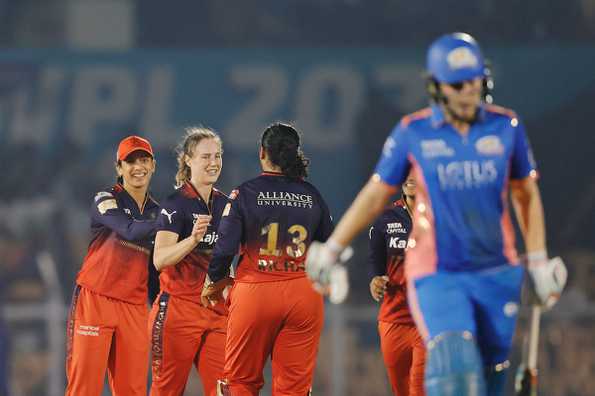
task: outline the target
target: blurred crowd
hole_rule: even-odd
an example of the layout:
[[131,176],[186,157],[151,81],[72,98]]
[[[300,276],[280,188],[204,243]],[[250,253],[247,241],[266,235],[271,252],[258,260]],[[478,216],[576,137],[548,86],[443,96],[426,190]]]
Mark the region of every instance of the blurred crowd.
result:
[[[528,42],[545,43],[563,41],[589,42],[595,38],[595,0],[536,0],[520,1],[516,0],[440,1],[421,0],[412,3],[404,0],[387,0],[375,1],[373,6],[365,0],[308,0],[266,1],[252,0],[225,2],[214,0],[180,0],[175,6],[156,0],[108,0],[128,4],[133,8],[138,22],[137,42],[140,47],[204,47],[285,46],[289,45],[308,46],[350,46],[354,45],[399,46],[421,43],[426,44],[439,34],[456,29],[470,32],[484,42]],[[0,40],[3,45],[53,47],[63,41],[68,29],[65,19],[68,14],[65,10],[72,1],[58,0],[43,2],[36,0],[1,0],[0,5]]]

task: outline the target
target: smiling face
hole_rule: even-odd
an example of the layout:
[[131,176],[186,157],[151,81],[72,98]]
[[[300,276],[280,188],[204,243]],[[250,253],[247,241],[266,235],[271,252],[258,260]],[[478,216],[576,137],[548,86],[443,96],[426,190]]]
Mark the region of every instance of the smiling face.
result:
[[116,167],[117,173],[123,180],[123,184],[125,188],[143,189],[147,189],[149,185],[152,176],[155,171],[155,161],[149,153],[141,150],[136,150],[129,154],[123,161],[119,161]]
[[416,183],[413,177],[411,176],[410,175],[402,185],[403,194],[406,196],[415,197],[416,189]]
[[452,84],[440,83],[440,90],[446,100],[445,106],[459,119],[468,122],[472,122],[475,118],[477,110],[481,103],[482,85],[482,78],[476,78],[474,79]]
[[201,140],[195,146],[191,156],[186,155],[185,161],[191,172],[191,180],[196,185],[213,185],[217,181],[222,169],[222,149],[220,140],[212,138],[206,138]]

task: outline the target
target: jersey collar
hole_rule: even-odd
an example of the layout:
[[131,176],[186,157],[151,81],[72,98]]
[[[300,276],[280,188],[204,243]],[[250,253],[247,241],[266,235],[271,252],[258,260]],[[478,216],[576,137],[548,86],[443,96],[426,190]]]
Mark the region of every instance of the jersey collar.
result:
[[159,205],[157,203],[154,199],[149,190],[145,195],[145,197],[142,205],[139,207],[135,200],[123,186],[121,183],[117,183],[113,188],[117,194],[124,194],[126,197],[126,199],[133,203],[138,209],[141,215],[144,213],[145,209],[155,207]]
[[[431,107],[432,114],[431,115],[431,120],[432,126],[436,129],[442,127],[446,122],[444,112],[440,106],[436,104],[432,104]],[[486,112],[484,103],[479,105],[478,122],[482,122],[485,120],[485,116]]]
[[268,171],[262,171],[261,174],[261,176],[284,176],[284,174],[280,172]]

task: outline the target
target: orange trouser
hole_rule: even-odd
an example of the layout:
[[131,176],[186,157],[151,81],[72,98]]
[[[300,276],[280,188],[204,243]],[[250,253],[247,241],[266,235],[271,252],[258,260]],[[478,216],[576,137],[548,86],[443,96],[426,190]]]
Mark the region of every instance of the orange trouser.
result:
[[67,344],[66,371],[68,383],[65,394],[75,396],[98,396],[102,394],[106,369],[113,396],[146,396],[149,352],[149,341],[145,330],[148,318],[148,309],[146,305],[136,305],[96,294],[83,287],[77,286],[74,293],[67,328]]
[[424,390],[425,348],[423,340],[414,325],[391,323],[381,321],[378,325],[381,343],[381,348],[385,364],[393,393],[399,396],[421,396],[425,395]]
[[216,384],[218,379],[222,379],[225,347],[225,332],[227,324],[227,316],[218,314],[198,303],[190,301],[162,292],[155,301],[151,310],[148,329],[151,339],[151,356],[152,377],[151,396],[178,396],[183,395],[192,364],[197,368],[203,387],[205,396],[216,396]]
[[272,360],[272,396],[306,396],[310,391],[324,317],[322,296],[313,289],[310,281],[306,277],[292,280],[256,283],[246,283],[236,282],[230,294],[230,305],[224,376],[228,384],[229,393],[234,396],[256,396],[264,384],[263,369],[269,355]]

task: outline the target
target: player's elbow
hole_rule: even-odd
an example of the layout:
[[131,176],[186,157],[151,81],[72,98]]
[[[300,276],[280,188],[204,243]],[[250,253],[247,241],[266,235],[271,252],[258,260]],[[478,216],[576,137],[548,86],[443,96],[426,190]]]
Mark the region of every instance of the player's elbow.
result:
[[535,181],[531,178],[527,178],[522,180],[511,182],[511,196],[516,202],[522,206],[527,206],[535,198],[539,198],[539,190]]
[[396,188],[387,184],[383,181],[371,178],[362,191],[362,198],[364,206],[376,217],[386,206],[391,196],[396,192]]
[[165,261],[163,255],[156,249],[155,248],[153,255],[153,264],[156,269],[156,270],[160,272],[165,266]]

